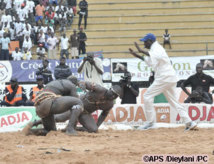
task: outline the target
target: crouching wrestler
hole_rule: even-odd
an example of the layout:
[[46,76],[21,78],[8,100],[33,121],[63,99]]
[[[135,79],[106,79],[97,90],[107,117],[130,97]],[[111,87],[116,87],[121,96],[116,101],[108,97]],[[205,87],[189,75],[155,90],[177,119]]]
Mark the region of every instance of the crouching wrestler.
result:
[[65,113],[63,112],[69,111],[67,118],[68,118],[69,122],[66,130],[66,134],[71,135],[76,135],[77,133],[75,129],[76,123],[77,125],[78,118],[83,111],[83,104],[80,99],[76,98],[77,97],[65,96],[60,96],[55,94],[55,93],[47,91],[41,91],[41,92],[37,94],[35,101],[36,112],[39,117],[41,118],[41,122],[39,123],[43,123],[44,129],[38,131],[40,132],[36,132],[36,130],[30,129],[33,125],[32,123],[30,127],[26,125],[27,131],[25,128],[24,130],[25,134],[31,132],[34,134],[42,135],[46,135],[49,131],[53,130],[54,131],[56,130],[56,126],[54,116],[56,114]]

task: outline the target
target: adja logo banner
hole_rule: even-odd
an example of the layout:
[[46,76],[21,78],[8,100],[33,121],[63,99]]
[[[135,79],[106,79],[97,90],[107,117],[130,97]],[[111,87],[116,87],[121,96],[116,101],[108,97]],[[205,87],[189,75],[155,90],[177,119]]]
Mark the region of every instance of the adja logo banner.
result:
[[[146,115],[144,107],[144,105],[133,105],[129,104],[125,105],[115,105],[105,120],[105,124],[110,124],[119,123],[133,125],[140,125],[144,122],[146,121]],[[214,106],[210,105],[202,104],[182,104],[192,120],[197,122],[201,122],[208,123],[206,122],[213,123],[214,121]],[[175,109],[173,109],[166,103],[161,103],[159,104],[155,104],[154,107],[155,112],[156,116],[156,122],[161,123],[159,122],[166,123],[180,123],[182,122],[178,113]]]

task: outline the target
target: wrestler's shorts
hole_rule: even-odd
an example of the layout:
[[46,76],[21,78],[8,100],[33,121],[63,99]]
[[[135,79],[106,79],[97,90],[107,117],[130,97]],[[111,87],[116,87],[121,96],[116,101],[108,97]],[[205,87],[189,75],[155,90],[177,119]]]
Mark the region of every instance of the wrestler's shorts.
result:
[[50,115],[51,107],[54,100],[55,99],[46,99],[48,100],[44,100],[39,103],[36,107],[36,113],[40,118],[44,118]]

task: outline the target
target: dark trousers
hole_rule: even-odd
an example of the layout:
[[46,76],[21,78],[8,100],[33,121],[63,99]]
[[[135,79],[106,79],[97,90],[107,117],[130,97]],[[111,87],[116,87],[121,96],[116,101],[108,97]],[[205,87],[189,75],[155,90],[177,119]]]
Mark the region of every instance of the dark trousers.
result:
[[[84,17],[84,27],[86,30],[87,22],[87,14],[85,14]],[[79,20],[78,27],[80,28],[83,15],[79,14]]]
[[85,43],[83,44],[84,43],[81,44],[80,42],[79,49],[79,55],[82,54],[86,54],[86,50]]
[[19,101],[18,101],[14,104],[16,105],[12,105],[6,102],[7,101],[2,101],[1,104],[1,106],[25,106],[26,102],[25,104],[25,101],[21,100]]
[[0,60],[9,60],[9,50],[6,50],[2,49],[1,51]]

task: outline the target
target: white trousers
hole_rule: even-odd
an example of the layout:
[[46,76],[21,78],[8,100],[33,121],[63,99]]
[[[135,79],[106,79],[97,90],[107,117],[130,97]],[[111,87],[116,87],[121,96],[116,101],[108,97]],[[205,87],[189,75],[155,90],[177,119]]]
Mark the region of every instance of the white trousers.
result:
[[72,47],[71,49],[71,53],[72,57],[78,57],[79,54],[78,49],[77,47]]
[[50,50],[49,48],[48,53],[48,59],[57,59],[56,52],[57,54],[57,50],[56,49]]
[[148,88],[144,95],[144,105],[146,116],[148,122],[154,122],[155,118],[155,112],[153,108],[154,97],[162,93],[163,93],[166,98],[171,106],[172,107],[177,110],[180,116],[184,123],[187,123],[191,121],[191,120],[188,114],[184,108],[178,101],[176,94],[176,83],[174,82],[170,83],[164,82],[154,81],[152,85]]

